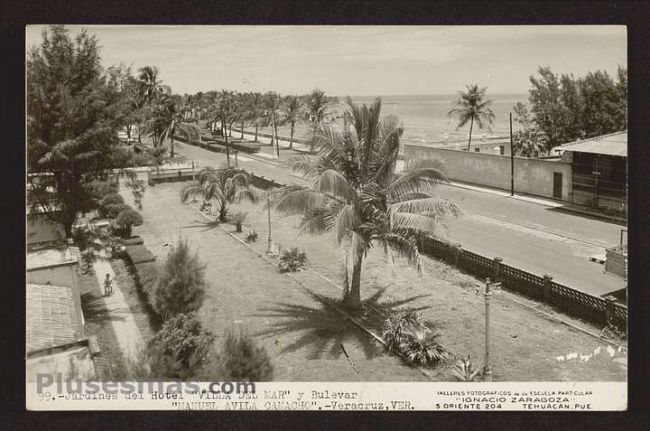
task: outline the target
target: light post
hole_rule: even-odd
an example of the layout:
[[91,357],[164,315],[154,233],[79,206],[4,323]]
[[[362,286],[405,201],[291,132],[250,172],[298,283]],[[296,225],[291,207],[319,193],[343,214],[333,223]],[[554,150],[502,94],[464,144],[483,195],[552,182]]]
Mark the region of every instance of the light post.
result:
[[484,295],[485,303],[485,361],[483,373],[483,380],[486,382],[492,382],[492,371],[489,359],[489,319],[489,307],[492,294],[490,290],[491,282],[487,277]]
[[267,205],[268,227],[268,236],[267,253],[271,253],[272,251],[272,244],[271,223],[271,209],[270,196],[270,192],[271,191],[267,190]]
[[510,140],[511,148],[510,146],[511,172],[511,196],[514,196],[514,151],[513,144],[512,123],[512,114],[511,112],[509,117],[510,127]]

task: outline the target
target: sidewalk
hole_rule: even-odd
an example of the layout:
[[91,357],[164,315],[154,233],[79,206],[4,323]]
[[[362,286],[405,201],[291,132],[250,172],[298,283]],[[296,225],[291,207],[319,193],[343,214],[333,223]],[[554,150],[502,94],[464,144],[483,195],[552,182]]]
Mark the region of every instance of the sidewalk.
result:
[[142,342],[142,338],[132,313],[119,287],[113,270],[109,262],[105,260],[99,260],[93,263],[94,272],[103,293],[105,276],[108,274],[113,282],[113,294],[107,297],[103,297],[108,315],[111,321],[121,351],[128,364],[129,359],[135,359],[139,348]]
[[558,208],[564,206],[565,203],[539,197],[535,197],[517,194],[515,192],[514,196],[511,196],[510,192],[489,188],[472,185],[454,181],[450,181],[450,185],[457,187],[480,192],[492,194],[497,196],[506,197],[549,207]]

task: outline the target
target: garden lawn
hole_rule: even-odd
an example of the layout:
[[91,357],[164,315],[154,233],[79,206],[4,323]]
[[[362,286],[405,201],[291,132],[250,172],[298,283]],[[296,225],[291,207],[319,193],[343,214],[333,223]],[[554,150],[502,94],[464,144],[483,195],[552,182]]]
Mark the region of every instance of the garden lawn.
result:
[[[496,290],[491,305],[491,360],[495,381],[625,381],[627,377],[627,351],[625,347],[611,356],[606,351],[608,343],[565,325],[534,310],[530,307],[560,316],[564,320],[599,334],[600,329],[555,312],[548,307],[511,292]],[[439,330],[441,343],[457,356],[469,356],[479,361],[484,357],[485,304],[483,295],[476,292],[481,281],[445,263],[423,256],[423,270],[421,275],[397,256],[393,259],[385,257],[382,247],[371,249],[362,269],[362,299],[380,295],[377,308],[386,309],[405,302],[401,307],[422,308],[421,315]],[[337,247],[333,236],[298,235],[299,216],[285,216],[272,211],[272,236],[274,243],[287,247],[297,246],[306,251],[312,268],[336,283],[342,284],[346,247]],[[253,246],[261,252],[266,249],[268,232],[267,211],[260,205],[234,205],[232,211],[249,211],[240,238],[250,230],[257,230],[260,239]],[[302,272],[297,276],[305,281],[312,280],[316,288],[319,277],[309,272]],[[326,294],[323,282],[319,293],[337,297],[341,292],[330,284]],[[577,354],[575,359],[566,360],[566,355]],[[580,361],[580,355],[591,356],[588,360]]]
[[[206,301],[201,313],[204,323],[219,335],[230,325],[242,325],[258,336],[273,358],[276,369],[275,380],[364,380],[369,381],[426,380],[420,372],[405,366],[396,358],[387,356],[370,337],[321,305],[293,282],[218,228],[207,225],[205,219],[192,209],[180,203],[179,194],[183,183],[167,183],[148,188],[143,211],[144,225],[134,229],[134,234],[143,236],[146,244],[162,262],[169,248],[180,236],[189,239],[207,265],[206,274],[210,284]],[[606,351],[607,343],[540,314],[520,303],[536,306],[534,302],[508,292],[496,292],[491,309],[491,359],[495,381],[626,381],[626,350],[617,351],[612,358]],[[477,292],[478,280],[443,263],[424,257],[423,273],[419,274],[395,256],[394,264],[379,249],[373,249],[365,261],[362,274],[362,298],[373,298],[377,309],[383,310],[408,307],[421,309],[420,314],[440,331],[440,342],[456,355],[482,359],[484,350],[484,299]],[[330,236],[297,235],[298,216],[289,217],[272,212],[273,241],[285,247],[298,246],[307,252],[311,267],[335,282],[341,282],[346,248],[337,246]],[[249,211],[240,239],[251,229],[258,231],[259,240],[251,246],[260,253],[266,251],[267,231],[266,210],[260,205],[234,205],[231,211]],[[310,270],[295,275],[317,294],[335,298],[341,297],[339,289]],[[360,372],[355,373],[341,352],[341,341]],[[587,361],[576,359],[557,361],[573,353],[577,355],[591,355]],[[451,380],[448,371],[440,370],[439,380]],[[233,232],[235,226],[221,225]]]
[[[358,328],[308,294],[296,283],[217,227],[210,226],[194,209],[180,203],[179,193],[183,183],[163,183],[147,189],[142,211],[144,225],[134,228],[134,234],[142,237],[146,246],[158,257],[158,263],[163,263],[169,250],[181,237],[187,239],[206,265],[206,278],[209,284],[205,301],[200,313],[204,326],[214,331],[218,338],[214,346],[219,346],[221,337],[227,328],[237,326],[247,329],[269,353],[275,369],[274,381],[427,381],[430,379],[419,371],[403,364],[400,359],[386,354],[382,346]],[[359,373],[354,370],[342,351],[342,343]]]

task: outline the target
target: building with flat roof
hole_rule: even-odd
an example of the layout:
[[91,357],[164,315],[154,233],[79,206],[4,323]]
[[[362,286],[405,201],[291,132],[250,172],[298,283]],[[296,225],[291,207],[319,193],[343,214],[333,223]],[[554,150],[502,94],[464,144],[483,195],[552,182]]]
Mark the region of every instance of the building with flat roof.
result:
[[583,140],[577,141],[557,147],[553,150],[562,155],[562,159],[572,164],[572,180],[571,203],[624,214],[627,212],[627,130]]

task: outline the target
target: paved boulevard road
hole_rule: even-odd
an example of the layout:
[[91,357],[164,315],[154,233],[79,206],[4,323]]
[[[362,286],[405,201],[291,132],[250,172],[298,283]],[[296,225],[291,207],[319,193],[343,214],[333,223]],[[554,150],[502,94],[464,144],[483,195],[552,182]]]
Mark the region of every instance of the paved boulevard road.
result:
[[[464,216],[446,221],[446,227],[439,233],[468,250],[490,257],[502,257],[504,263],[538,275],[549,274],[553,276],[554,281],[597,296],[625,287],[625,281],[617,276],[604,273],[603,265],[588,261],[588,256],[605,253],[605,248],[618,243],[621,229],[619,225],[555,211],[552,207],[493,194],[451,186],[440,186],[438,195],[456,201],[463,208]],[[303,179],[290,174],[286,169],[273,164],[240,155],[238,159],[239,167],[286,184],[307,185]],[[195,160],[202,166],[218,166],[225,163],[227,156],[177,142],[178,151],[190,160]]]

